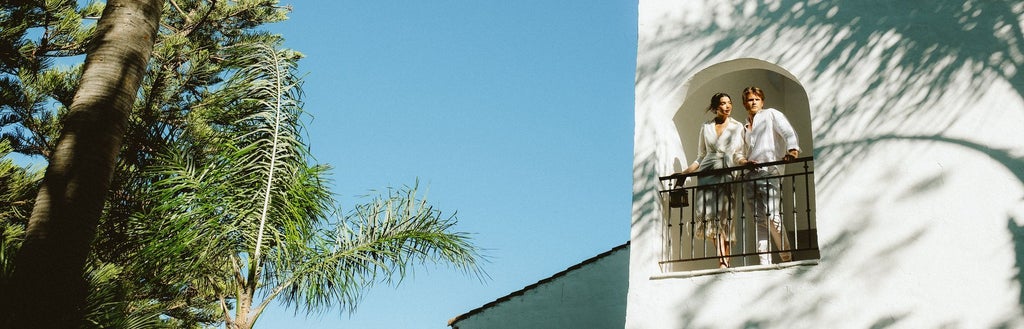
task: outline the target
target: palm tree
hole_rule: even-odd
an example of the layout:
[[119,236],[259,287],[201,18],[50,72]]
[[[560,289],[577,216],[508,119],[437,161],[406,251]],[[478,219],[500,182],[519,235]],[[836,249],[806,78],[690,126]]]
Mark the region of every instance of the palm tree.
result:
[[[226,107],[220,113],[237,117],[228,124],[203,126],[199,143],[169,149],[151,174],[158,178],[151,192],[158,205],[152,212],[138,215],[155,224],[147,235],[153,237],[141,253],[153,261],[138,270],[168,282],[179,282],[194,296],[216,300],[227,328],[251,328],[269,303],[276,299],[307,312],[320,312],[335,304],[352,310],[364,289],[376,282],[397,282],[414,264],[442,263],[479,275],[479,253],[466,234],[452,231],[456,218],[443,215],[418,195],[416,186],[391,190],[352,210],[340,220],[331,221],[336,212],[326,179],[328,167],[312,164],[301,134],[301,81],[294,73],[299,54],[257,41],[239,61],[245,63],[207,104]],[[197,114],[217,111],[196,109]]]
[[48,167],[30,219],[23,244],[18,253],[6,300],[10,301],[4,308],[10,319],[7,327],[66,328],[78,326],[83,318],[86,284],[83,278],[85,264],[96,229],[129,116],[155,40],[163,2],[155,0],[110,0],[97,24],[94,43],[87,57],[81,80]]

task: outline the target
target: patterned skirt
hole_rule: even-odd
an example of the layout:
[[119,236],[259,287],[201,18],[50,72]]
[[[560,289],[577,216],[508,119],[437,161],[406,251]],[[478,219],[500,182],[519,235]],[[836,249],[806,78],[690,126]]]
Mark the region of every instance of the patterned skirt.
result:
[[728,175],[700,176],[693,200],[695,215],[692,223],[694,236],[703,239],[716,239],[723,233],[725,240],[730,241],[735,240],[735,233],[733,227],[733,209],[737,207],[731,185],[732,177]]

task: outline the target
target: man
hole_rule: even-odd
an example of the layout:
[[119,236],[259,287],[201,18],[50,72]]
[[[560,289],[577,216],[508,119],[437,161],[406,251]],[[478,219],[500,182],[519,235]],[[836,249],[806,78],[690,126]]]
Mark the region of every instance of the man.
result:
[[[743,136],[747,152],[747,164],[754,164],[772,162],[782,160],[789,161],[798,157],[800,152],[797,134],[783,113],[773,108],[763,108],[765,99],[764,93],[759,87],[748,87],[743,90],[742,95],[743,103],[748,113]],[[782,222],[779,178],[768,178],[780,175],[782,171],[779,165],[754,168],[745,178],[751,180],[744,184],[746,208],[752,210],[757,229],[755,235],[757,251],[762,265],[772,264],[768,238],[770,234],[777,250],[790,250],[790,244]],[[782,252],[778,254],[783,263],[791,260],[791,252]]]

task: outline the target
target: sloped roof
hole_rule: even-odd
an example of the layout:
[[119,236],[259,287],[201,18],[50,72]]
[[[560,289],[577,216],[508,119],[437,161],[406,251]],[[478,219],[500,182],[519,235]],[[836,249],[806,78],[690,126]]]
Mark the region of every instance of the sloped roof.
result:
[[570,272],[595,262],[616,252],[629,246],[630,242],[628,241],[623,244],[615,247],[607,251],[585,260],[553,275],[521,289],[513,292],[465,313],[457,316],[448,321],[448,326],[452,327],[457,322],[511,299],[511,298],[525,294],[526,292],[558,278],[564,276]]

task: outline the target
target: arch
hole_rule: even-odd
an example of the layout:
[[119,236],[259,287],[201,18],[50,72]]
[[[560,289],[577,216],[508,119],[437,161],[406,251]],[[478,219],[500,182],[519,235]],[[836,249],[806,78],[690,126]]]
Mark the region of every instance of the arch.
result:
[[[712,94],[724,92],[732,96],[734,104],[732,117],[742,123],[747,121],[747,113],[742,104],[742,90],[750,85],[760,87],[765,93],[765,107],[777,109],[784,113],[797,132],[802,156],[813,155],[813,137],[808,95],[802,84],[791,73],[775,64],[752,58],[742,58],[712,65],[698,72],[683,84],[674,98],[679,104],[671,117],[681,146],[683,159],[676,158],[673,165],[676,172],[680,171],[696,158],[699,128],[701,124],[714,115],[705,111]],[[803,243],[799,248],[809,247],[810,252],[801,254],[800,259],[818,259],[815,206],[813,175],[802,176],[799,184],[787,177],[781,184],[782,190],[791,193],[781,203],[783,220],[788,223],[787,232],[793,240],[798,237]],[[677,259],[672,256],[686,249],[699,249],[691,236],[689,241],[683,241],[686,237],[671,232],[668,227],[664,237],[665,259]],[[738,249],[749,251],[754,228],[751,215],[740,208],[734,216],[736,230],[746,246]],[[667,226],[681,228],[693,214],[684,214],[685,209],[668,207],[664,215]],[[689,263],[674,263],[668,267],[670,271],[684,271],[707,268],[708,263],[693,262]],[[813,173],[813,161],[788,164],[785,171]],[[755,263],[751,256],[741,257],[743,264]],[[807,164],[812,168],[797,168]],[[737,198],[742,198],[742,193],[737,192]],[[707,250],[697,252],[708,254]]]
[[684,168],[696,157],[696,137],[699,125],[712,116],[704,111],[712,95],[717,92],[725,92],[733,97],[734,107],[732,117],[741,122],[745,122],[747,114],[740,100],[742,89],[748,86],[757,86],[763,89],[766,95],[765,106],[778,109],[784,113],[797,131],[800,138],[801,153],[805,155],[813,155],[813,145],[809,101],[806,91],[793,74],[779,66],[762,60],[751,58],[742,58],[714,64],[698,72],[686,82],[680,92],[682,101],[672,117],[686,158],[676,163]]

